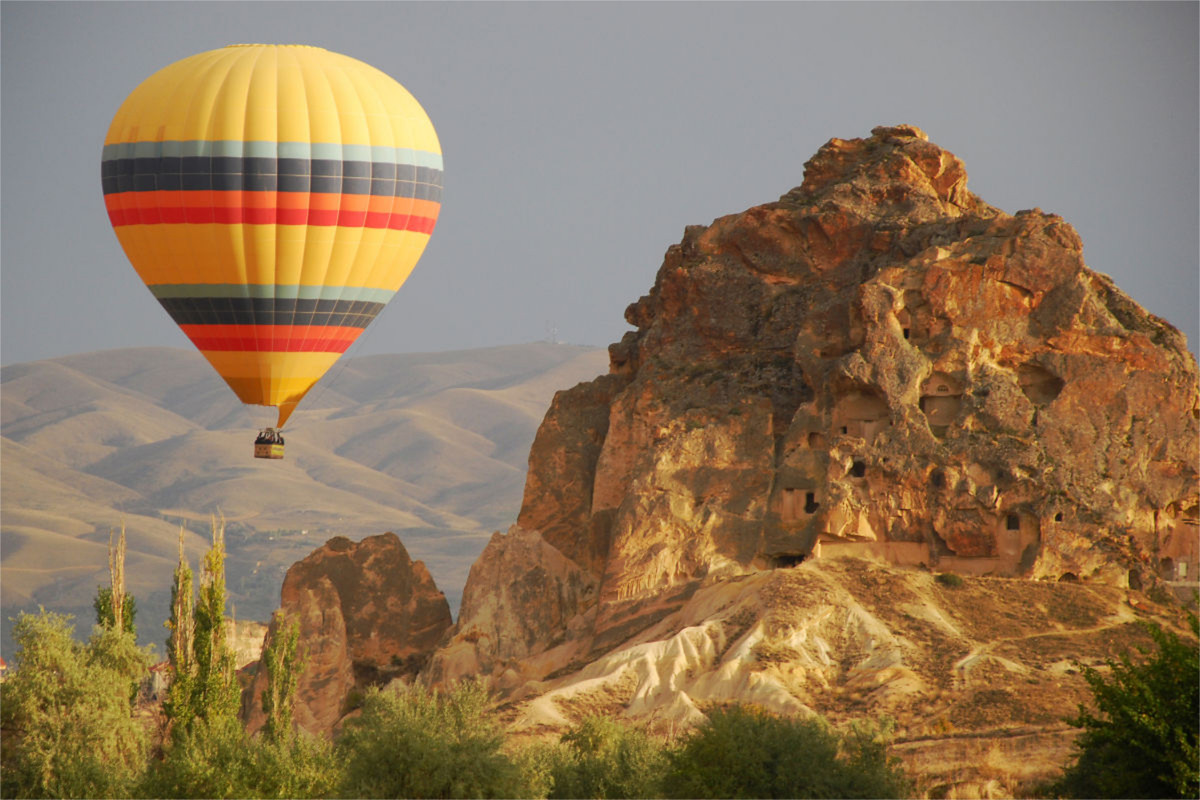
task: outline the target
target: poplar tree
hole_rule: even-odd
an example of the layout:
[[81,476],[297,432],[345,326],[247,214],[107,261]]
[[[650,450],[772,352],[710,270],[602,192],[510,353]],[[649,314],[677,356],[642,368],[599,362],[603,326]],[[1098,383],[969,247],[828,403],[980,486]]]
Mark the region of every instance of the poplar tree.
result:
[[111,603],[113,627],[117,628],[120,620],[120,629],[124,628],[125,583],[124,568],[126,549],[126,534],[124,521],[122,521],[119,538],[115,548],[113,542],[113,533],[110,529],[108,552],[111,592]]
[[224,518],[218,523],[214,516],[212,520],[212,545],[204,559],[200,582],[199,596],[194,613],[193,645],[195,665],[195,683],[192,691],[195,716],[212,721],[216,717],[236,717],[240,704],[240,692],[235,673],[235,658],[229,643],[229,632],[224,613],[226,599],[224,533]]
[[185,725],[195,716],[191,707],[195,670],[193,652],[194,624],[193,574],[184,552],[184,529],[181,524],[179,531],[179,560],[175,569],[171,595],[171,614],[165,625],[171,632],[167,642],[167,654],[171,669],[172,678],[163,707],[168,726],[174,729],[181,720]]
[[294,618],[289,618],[283,610],[275,611],[275,624],[262,656],[262,663],[267,673],[267,687],[262,696],[262,708],[266,718],[263,730],[265,736],[274,743],[285,744],[292,738],[295,702],[299,674],[303,671],[302,660],[298,652],[299,622]]
[[126,593],[124,568],[126,551],[125,525],[122,521],[119,539],[114,547],[113,532],[109,532],[108,559],[110,579],[110,587],[98,587],[97,594],[93,604],[96,614],[96,622],[100,627],[117,629],[117,620],[121,619],[120,629],[136,636],[136,599]]
[[174,676],[163,708],[169,724],[174,731],[190,730],[196,720],[236,719],[240,704],[240,689],[236,680],[234,655],[229,642],[230,629],[224,614],[226,598],[225,572],[224,521],[212,520],[212,545],[202,561],[198,599],[193,596],[193,574],[183,551],[183,530],[181,526],[179,558],[172,590],[172,610],[166,626],[172,631],[168,643],[168,655]]

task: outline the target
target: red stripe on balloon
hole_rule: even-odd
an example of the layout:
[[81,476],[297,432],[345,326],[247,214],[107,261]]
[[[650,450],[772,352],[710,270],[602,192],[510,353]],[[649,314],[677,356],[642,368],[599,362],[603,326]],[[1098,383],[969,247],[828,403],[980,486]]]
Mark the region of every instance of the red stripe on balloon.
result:
[[186,324],[179,326],[198,349],[213,351],[283,352],[330,352],[343,353],[361,334],[363,328],[314,325],[205,325]]
[[160,191],[156,192],[130,192],[106,195],[104,200],[113,227],[141,224],[270,224],[326,226],[403,230],[432,234],[441,205],[433,201],[353,195],[290,195],[261,192],[201,192]]

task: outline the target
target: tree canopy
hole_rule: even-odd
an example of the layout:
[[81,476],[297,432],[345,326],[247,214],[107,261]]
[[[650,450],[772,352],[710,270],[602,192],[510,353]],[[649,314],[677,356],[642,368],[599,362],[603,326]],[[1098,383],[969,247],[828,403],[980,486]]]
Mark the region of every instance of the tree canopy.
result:
[[6,732],[0,774],[0,792],[5,797],[101,797],[128,796],[146,766],[150,736],[144,724],[132,715],[132,689],[146,673],[149,661],[147,654],[137,648],[131,633],[98,627],[87,645],[74,641],[71,616],[42,611],[37,614],[21,613],[14,622],[13,637],[18,648],[12,673],[0,686],[0,719]]
[[[1128,652],[1107,661],[1105,671],[1085,667],[1084,676],[1092,690],[1094,709],[1081,705],[1071,724],[1084,730],[1077,742],[1078,758],[1054,787],[1055,794],[1068,797],[1111,798],[1200,798],[1200,649],[1196,640],[1189,640],[1154,623],[1145,623],[1156,649],[1141,648],[1138,658]],[[1200,637],[1199,618],[1192,613],[1189,622],[1193,636]]]

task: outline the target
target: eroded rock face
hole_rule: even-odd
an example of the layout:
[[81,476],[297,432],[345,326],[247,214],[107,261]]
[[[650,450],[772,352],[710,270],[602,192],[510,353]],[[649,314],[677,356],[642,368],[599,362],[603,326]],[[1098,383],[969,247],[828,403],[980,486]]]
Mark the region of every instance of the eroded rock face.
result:
[[[337,536],[289,569],[281,591],[281,611],[285,618],[299,620],[300,646],[306,654],[306,666],[297,688],[296,724],[314,734],[329,735],[337,721],[349,710],[348,698],[354,690],[396,678],[414,675],[427,664],[430,654],[452,622],[447,602],[422,561],[413,562],[394,532],[354,541]],[[266,686],[265,669],[259,669],[246,700],[247,729],[255,733],[264,723],[260,698]],[[276,635],[280,622],[278,614],[267,633],[267,643]]]
[[930,573],[851,557],[813,559],[792,568],[768,570],[706,583],[676,610],[642,632],[582,667],[513,692],[508,707],[514,732],[564,731],[591,714],[642,725],[668,736],[701,722],[714,704],[751,703],[785,716],[820,715],[838,727],[890,719],[896,739],[891,751],[931,797],[1028,797],[1031,788],[1060,776],[1079,731],[1063,722],[1091,693],[1079,665],[1100,665],[1115,652],[1146,646],[1151,638],[1141,622],[1150,619],[1179,631],[1183,616],[1177,608],[1156,607],[1139,593],[1112,585],[968,577],[949,582]]
[[[668,249],[652,290],[625,311],[633,330],[610,349],[611,374],[558,395],[533,445],[519,533],[493,539],[488,569],[472,570],[454,638],[435,658],[435,674],[489,673],[503,689],[593,660],[678,610],[700,588],[720,579],[842,554],[968,574],[1142,582],[1196,577],[1198,393],[1196,363],[1177,329],[1141,309],[1106,277],[1086,269],[1077,232],[1059,217],[1035,209],[1006,215],[967,191],[964,165],[911,126],[876,128],[868,139],[831,140],[808,162],[803,184],[774,202],[686,230],[682,241]],[[554,596],[553,612],[519,601]],[[538,552],[532,563],[503,553]],[[523,634],[536,617],[541,634]]]

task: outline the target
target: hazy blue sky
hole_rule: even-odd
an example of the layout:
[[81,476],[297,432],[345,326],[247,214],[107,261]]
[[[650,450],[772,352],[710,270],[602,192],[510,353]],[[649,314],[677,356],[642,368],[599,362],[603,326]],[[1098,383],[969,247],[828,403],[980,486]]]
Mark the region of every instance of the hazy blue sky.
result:
[[1194,351],[1198,337],[1198,3],[571,3],[3,2],[0,77],[3,176],[0,287],[0,355],[6,364],[98,349],[145,345],[191,346],[129,267],[106,218],[99,180],[100,147],[111,117],[128,92],[155,70],[190,54],[238,42],[310,43],[353,56],[390,73],[418,97],[438,129],[445,155],[445,202],[437,229],[414,275],[350,354],[454,349],[557,338],[577,344],[605,345],[621,338],[624,307],[650,289],[664,250],[692,225],[775,199],[802,181],[803,164],[828,138],[866,136],[875,124],[913,123],[966,162],[972,191],[1009,213],[1035,206],[1060,214],[1081,232],[1089,267],[1111,275],[1137,301],[1184,330]]

